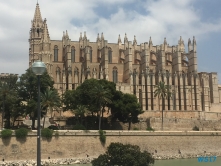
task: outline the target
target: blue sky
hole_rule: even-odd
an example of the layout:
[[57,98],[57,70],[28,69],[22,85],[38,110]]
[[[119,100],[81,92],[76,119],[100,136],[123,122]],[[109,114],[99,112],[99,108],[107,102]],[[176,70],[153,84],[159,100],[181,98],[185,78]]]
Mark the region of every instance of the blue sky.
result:
[[[90,41],[96,41],[97,34],[103,32],[105,39],[112,43],[116,42],[120,33],[122,41],[126,32],[129,40],[132,41],[135,34],[138,44],[149,41],[150,35],[154,45],[161,45],[165,36],[169,45],[177,45],[180,35],[184,40],[186,48],[188,39],[196,37],[197,44],[198,68],[198,72],[218,72],[219,76],[219,83],[221,83],[221,69],[220,65],[221,59],[220,51],[221,41],[221,12],[220,8],[221,4],[221,0],[46,0],[39,0],[39,3],[43,19],[46,18],[51,39],[61,39],[63,31],[67,30],[72,41],[78,41],[80,33],[86,31]],[[28,53],[29,45],[28,41],[31,22],[33,18],[36,5],[36,1],[32,0],[9,0],[5,1],[0,1],[0,73],[12,73],[23,74],[28,67]]]

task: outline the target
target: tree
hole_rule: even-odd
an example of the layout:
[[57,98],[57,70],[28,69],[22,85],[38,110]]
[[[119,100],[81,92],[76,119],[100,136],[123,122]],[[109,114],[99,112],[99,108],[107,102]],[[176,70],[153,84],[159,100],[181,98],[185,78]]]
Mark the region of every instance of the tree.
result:
[[79,124],[79,116],[80,118],[80,123],[82,126],[82,119],[85,115],[86,112],[87,114],[87,110],[86,106],[82,105],[78,105],[76,109],[74,110],[73,111],[74,115],[75,113],[75,117],[77,117],[78,121]]
[[121,143],[111,143],[108,147],[106,153],[101,155],[96,159],[93,160],[92,163],[93,166],[112,166],[116,165],[121,166],[148,166],[152,164],[154,164],[154,159],[150,153],[146,151],[141,152],[139,147],[140,146],[127,144],[125,145]]
[[18,77],[15,75],[10,75],[5,78],[5,79],[0,81],[0,98],[2,102],[1,101],[2,111],[2,127],[4,127],[4,120],[6,117],[6,128],[9,128],[10,126],[11,112],[14,108],[13,106],[13,102],[18,99],[16,95],[17,95],[17,84],[16,84]]
[[[51,115],[52,118],[52,114],[55,108],[58,112],[59,107],[61,107],[61,100],[57,92],[57,90],[52,90],[48,88],[48,89],[45,90],[45,92],[41,93],[41,104],[42,110],[44,110],[46,115],[48,110],[50,111]],[[44,117],[43,127],[44,129],[45,120],[45,116]]]
[[[32,128],[33,130],[35,125],[35,121],[37,118],[37,95],[38,97],[37,77],[30,68],[28,69],[27,69],[25,74],[22,74],[21,78],[20,76],[20,80],[18,83],[18,93],[20,97],[22,100],[23,101],[27,102],[26,109],[26,115],[29,114],[32,121]],[[49,76],[47,72],[44,73],[44,74],[40,76],[40,92],[45,92],[47,88],[54,89],[53,87],[54,83],[53,79]]]
[[162,119],[161,128],[163,131],[163,112],[165,105],[165,101],[164,103],[165,98],[167,98],[171,97],[172,93],[170,90],[170,86],[169,85],[165,85],[165,83],[160,81],[157,85],[155,85],[154,97],[156,97],[157,95],[159,103],[159,109],[160,107],[160,97],[162,100]]
[[95,86],[92,92],[93,92],[93,97],[95,98],[91,101],[95,103],[99,111],[97,112],[101,112],[99,114],[99,130],[101,130],[101,113],[103,118],[103,115],[104,109],[107,104],[107,103],[111,103],[112,102],[109,96],[110,96],[110,91],[106,89],[104,89],[104,87],[102,85],[98,84],[99,85]]
[[117,91],[113,99],[113,103],[111,107],[111,108],[113,119],[114,120],[118,119],[120,121],[125,123],[129,123],[128,131],[131,127],[131,123],[136,123],[140,120],[138,120],[138,115],[143,113],[144,112],[141,108],[140,104],[139,104],[136,96],[132,94],[124,94],[120,91]]

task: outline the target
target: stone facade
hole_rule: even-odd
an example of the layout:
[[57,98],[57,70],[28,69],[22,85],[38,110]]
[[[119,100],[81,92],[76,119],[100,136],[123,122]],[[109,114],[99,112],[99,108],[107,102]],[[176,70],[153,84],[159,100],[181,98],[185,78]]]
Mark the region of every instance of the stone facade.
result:
[[42,20],[39,4],[37,4],[30,31],[29,48],[29,67],[36,60],[40,60],[46,63],[48,73],[52,76],[55,82],[55,87],[61,94],[66,90],[76,89],[86,79],[92,78],[99,79],[104,79],[115,82],[117,90],[127,93],[135,94],[142,106],[143,110],[162,110],[162,102],[152,95],[155,89],[155,85],[162,81],[169,85],[174,93],[172,97],[165,100],[165,106],[164,110],[177,110],[220,111],[221,106],[220,104],[221,100],[220,96],[221,90],[218,86],[218,80],[217,73],[197,72],[197,50],[196,39],[188,40],[188,50],[186,53],[184,42],[181,36],[176,46],[170,46],[167,42],[165,37],[163,44],[158,45],[154,45],[150,36],[149,42],[138,44],[135,35],[132,43],[125,34],[123,41],[119,35],[117,43],[110,43],[104,38],[104,34],[98,35],[95,42],[90,42],[85,32],[81,33],[78,41],[72,41],[69,36],[67,31],[63,33],[62,40],[51,40],[50,37],[46,19]]
[[[99,135],[98,131],[73,131],[63,130],[59,132],[59,137],[52,136],[52,139],[48,140],[44,138],[41,139],[41,155],[42,159],[47,159],[49,156],[51,160],[63,158],[84,158],[91,157],[89,158],[97,157],[105,152],[110,143],[115,142],[120,142],[124,144],[129,144],[138,145],[142,150],[147,150],[155,156],[179,158],[184,157],[196,157],[196,155],[214,155],[221,156],[221,150],[220,148],[221,144],[221,131],[207,132],[180,132],[176,131],[162,132],[154,131],[156,132],[140,131],[106,131],[106,143],[103,147],[99,139]],[[36,160],[36,152],[37,146],[36,132],[29,132],[29,135],[26,140],[22,139],[17,139],[13,135],[11,139],[2,139],[0,142],[0,158],[6,161],[13,160]]]

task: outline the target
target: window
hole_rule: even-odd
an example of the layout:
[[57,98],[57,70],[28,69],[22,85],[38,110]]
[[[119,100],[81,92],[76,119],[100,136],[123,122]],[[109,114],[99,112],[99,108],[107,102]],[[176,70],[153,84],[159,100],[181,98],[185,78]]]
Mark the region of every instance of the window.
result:
[[73,46],[71,49],[71,62],[75,62],[75,48]]
[[108,51],[108,63],[112,63],[112,50],[110,48]]
[[54,61],[56,61],[57,63],[58,59],[58,46],[54,46]]
[[114,67],[113,70],[113,82],[116,83],[118,82],[118,72],[116,67]]
[[90,50],[90,61],[92,64],[92,47]]

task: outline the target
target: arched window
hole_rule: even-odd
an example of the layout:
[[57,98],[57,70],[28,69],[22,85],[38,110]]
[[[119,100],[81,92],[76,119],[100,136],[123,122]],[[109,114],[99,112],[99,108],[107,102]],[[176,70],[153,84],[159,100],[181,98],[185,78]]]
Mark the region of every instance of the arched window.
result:
[[75,62],[75,48],[73,46],[71,49],[71,62]]
[[114,67],[113,70],[113,82],[116,83],[118,82],[118,72],[116,67]]
[[57,63],[58,59],[58,46],[54,46],[54,61],[56,61]]
[[112,63],[112,51],[109,47],[108,54],[108,63]]
[[92,64],[92,47],[88,47],[90,48],[90,61]]

